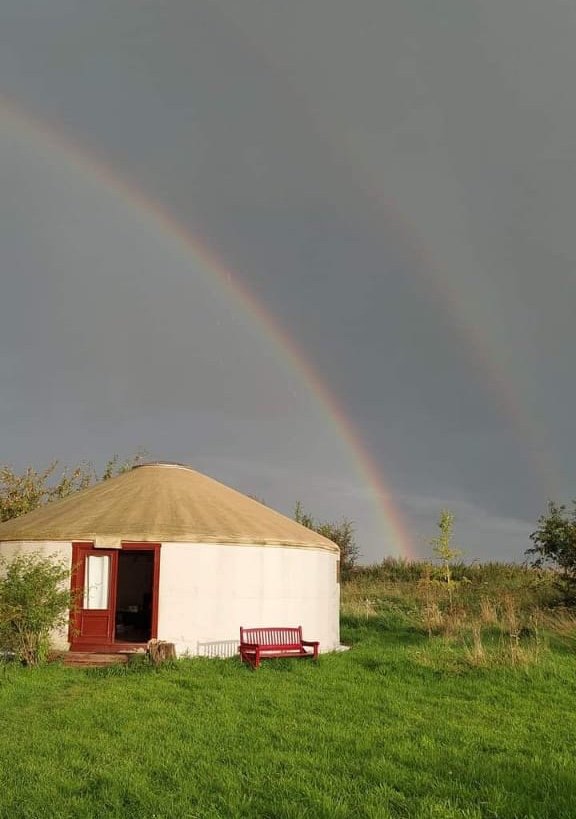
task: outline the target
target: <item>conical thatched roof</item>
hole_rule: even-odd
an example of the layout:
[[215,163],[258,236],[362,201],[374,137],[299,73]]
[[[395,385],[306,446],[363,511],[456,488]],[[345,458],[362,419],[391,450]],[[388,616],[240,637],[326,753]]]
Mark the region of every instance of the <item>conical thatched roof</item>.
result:
[[145,464],[61,500],[49,504],[22,516],[0,524],[0,541],[94,541],[97,546],[119,547],[121,542],[172,542],[240,544],[320,548],[338,553],[338,547],[331,541],[258,502],[216,481],[185,466],[174,464]]

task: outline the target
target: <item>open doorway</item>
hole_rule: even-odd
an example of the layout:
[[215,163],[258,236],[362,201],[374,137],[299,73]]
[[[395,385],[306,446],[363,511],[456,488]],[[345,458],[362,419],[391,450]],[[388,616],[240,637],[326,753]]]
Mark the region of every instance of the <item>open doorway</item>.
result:
[[151,639],[152,635],[154,577],[155,554],[153,550],[121,549],[118,554],[115,625],[115,642],[144,643]]

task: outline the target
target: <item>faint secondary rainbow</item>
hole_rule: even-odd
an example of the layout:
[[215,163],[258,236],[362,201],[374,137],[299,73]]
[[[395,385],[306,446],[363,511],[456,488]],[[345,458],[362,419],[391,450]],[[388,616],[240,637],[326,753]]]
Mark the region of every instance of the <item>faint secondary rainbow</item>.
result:
[[548,435],[540,419],[529,408],[530,401],[521,399],[520,380],[512,362],[506,360],[506,348],[489,323],[489,315],[477,307],[483,287],[481,276],[469,277],[464,282],[462,274],[457,286],[438,253],[420,235],[416,225],[407,226],[407,221],[396,212],[366,180],[363,185],[372,202],[384,212],[387,222],[392,224],[397,235],[405,245],[409,245],[411,255],[420,276],[428,281],[434,294],[459,336],[464,339],[470,353],[484,375],[484,379],[504,413],[508,418],[520,444],[525,448],[541,492],[545,498],[556,497],[561,493],[562,482],[559,478],[561,471],[548,440]]
[[412,539],[408,528],[377,463],[368,451],[359,431],[298,345],[263,303],[238,278],[234,271],[222,261],[205,240],[191,233],[165,206],[151,199],[138,187],[120,176],[92,151],[87,149],[49,122],[39,119],[5,96],[0,95],[0,114],[4,114],[12,124],[36,137],[53,149],[61,151],[68,161],[97,179],[104,187],[117,193],[130,205],[152,216],[160,232],[178,241],[198,264],[230,291],[247,314],[256,321],[264,335],[273,342],[278,353],[300,377],[316,400],[323,414],[327,415],[339,438],[343,441],[358,475],[370,490],[384,529],[383,551],[392,551],[409,558],[413,553]]
[[521,381],[513,364],[504,360],[505,344],[493,334],[489,313],[479,310],[477,296],[481,294],[482,272],[475,259],[468,256],[466,260],[472,267],[471,275],[462,276],[467,269],[457,265],[446,265],[446,249],[457,245],[459,233],[452,221],[448,231],[440,239],[441,250],[422,229],[426,221],[419,223],[408,212],[382,193],[375,181],[377,174],[363,164],[370,151],[353,150],[355,128],[335,128],[335,122],[324,119],[305,88],[299,87],[276,53],[255,37],[239,18],[227,15],[227,22],[234,27],[235,34],[246,39],[250,49],[258,53],[267,69],[282,77],[305,116],[340,170],[347,169],[349,182],[364,195],[373,211],[383,216],[386,224],[391,227],[400,244],[407,249],[411,269],[430,285],[430,289],[485,377],[486,384],[493,392],[495,399],[511,422],[520,444],[527,452],[544,496],[557,498],[565,481],[560,479],[562,470],[554,456],[547,432],[537,414],[529,409],[530,399],[522,396]]

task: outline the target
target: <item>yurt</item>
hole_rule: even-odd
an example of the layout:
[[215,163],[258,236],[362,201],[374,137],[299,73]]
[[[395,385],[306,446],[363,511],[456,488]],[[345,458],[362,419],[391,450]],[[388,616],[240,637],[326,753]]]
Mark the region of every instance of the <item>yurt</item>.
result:
[[60,558],[71,568],[71,582],[77,603],[66,633],[54,635],[54,648],[103,653],[138,650],[155,638],[175,644],[178,655],[229,656],[237,651],[239,627],[302,625],[305,639],[320,641],[320,651],[332,651],[339,645],[339,551],[336,544],[262,504],[186,466],[172,463],[151,463],[137,466],[125,473],[0,525],[0,555],[6,558],[18,553],[38,552]]

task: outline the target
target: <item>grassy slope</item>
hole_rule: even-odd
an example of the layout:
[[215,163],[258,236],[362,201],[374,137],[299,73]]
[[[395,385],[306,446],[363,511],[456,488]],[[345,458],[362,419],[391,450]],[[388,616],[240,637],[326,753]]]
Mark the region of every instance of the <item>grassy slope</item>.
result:
[[83,671],[51,667],[35,671],[0,667],[0,817],[251,817],[573,817],[576,812],[576,773],[574,769],[576,658],[558,648],[529,669],[466,669],[456,664],[451,672],[439,670],[425,638],[406,628],[388,629],[383,619],[347,619],[343,635],[355,645],[349,653],[323,657],[317,666],[299,661],[267,663],[256,674],[235,661],[187,661],[165,670]]

